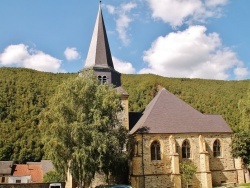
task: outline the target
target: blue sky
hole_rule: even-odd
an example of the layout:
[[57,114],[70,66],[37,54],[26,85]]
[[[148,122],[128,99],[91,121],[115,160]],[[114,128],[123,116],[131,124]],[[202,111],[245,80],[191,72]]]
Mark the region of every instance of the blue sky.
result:
[[[115,68],[120,72],[130,74],[136,74],[151,73],[169,77],[201,78],[227,80],[250,79],[250,21],[249,0],[118,0],[102,0],[102,9]],[[83,68],[87,54],[100,1],[70,0],[0,0],[0,67],[24,67],[49,72],[77,72]]]

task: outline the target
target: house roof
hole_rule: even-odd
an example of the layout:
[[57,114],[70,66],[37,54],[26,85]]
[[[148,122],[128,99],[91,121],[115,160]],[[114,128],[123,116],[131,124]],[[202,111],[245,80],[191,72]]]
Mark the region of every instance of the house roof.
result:
[[14,164],[14,169],[13,176],[29,176],[30,175],[27,164],[16,164],[15,166]]
[[13,161],[0,161],[0,174],[3,175],[11,175],[12,171],[12,167],[14,163]]
[[18,164],[14,165],[14,167],[13,176],[17,177],[26,176],[31,176],[31,180],[32,182],[41,183],[43,178],[42,175],[42,171],[41,164]]
[[54,170],[54,166],[51,160],[42,160],[41,163],[43,176],[48,172]]
[[223,118],[219,115],[207,115],[203,114],[192,107],[168,91],[163,87],[158,93],[154,99],[148,104],[142,116],[132,129],[129,134],[140,133],[232,133],[232,131],[227,124]]
[[128,91],[126,91],[120,86],[115,88],[117,92],[124,96],[128,96],[130,95],[126,92]]
[[89,49],[84,68],[94,67],[105,68],[109,68],[114,69],[113,63],[112,59],[109,45],[104,22],[101,8],[101,4],[100,3],[98,14],[96,20],[92,37]]

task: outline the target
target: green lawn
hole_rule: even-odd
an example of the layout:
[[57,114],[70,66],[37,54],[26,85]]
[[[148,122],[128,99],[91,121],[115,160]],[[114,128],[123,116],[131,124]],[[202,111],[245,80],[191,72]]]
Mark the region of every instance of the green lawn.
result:
[[240,186],[244,186],[246,188],[250,188],[250,183],[246,183],[244,184],[240,184]]

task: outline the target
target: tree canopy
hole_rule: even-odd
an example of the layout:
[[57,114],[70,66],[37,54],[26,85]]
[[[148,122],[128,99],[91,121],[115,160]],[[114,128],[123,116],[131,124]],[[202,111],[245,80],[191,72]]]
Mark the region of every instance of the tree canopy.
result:
[[28,161],[40,161],[43,156],[43,146],[38,128],[39,119],[39,115],[44,108],[46,108],[48,100],[54,92],[57,86],[64,80],[72,76],[72,74],[60,74],[46,73],[28,69],[18,68],[0,68],[0,160],[12,160],[18,163],[24,163]]
[[234,134],[234,137],[232,139],[231,148],[231,152],[234,158],[238,158],[239,157],[242,159],[244,164],[249,165],[250,163],[250,132],[249,130],[247,131],[243,130],[239,132]]
[[181,177],[184,181],[186,183],[186,187],[188,188],[188,185],[190,181],[191,181],[193,177],[196,172],[197,168],[192,162],[188,160],[185,160],[181,162],[180,165],[180,169]]
[[41,116],[40,126],[43,134],[45,153],[48,158],[52,160],[57,170],[62,173],[66,173],[69,168],[74,180],[78,183],[78,186],[89,185],[96,172],[101,172],[105,173],[107,177],[112,174],[115,175],[115,166],[120,164],[119,158],[123,161],[123,156],[122,151],[124,147],[127,131],[123,126],[117,115],[122,109],[120,96],[114,88],[107,84],[100,84],[93,72],[84,71],[81,76],[70,79],[59,86],[54,95],[52,96],[48,106]]
[[59,173],[55,171],[50,171],[46,173],[43,177],[43,181],[44,183],[57,182],[63,182],[65,181],[65,177],[64,175]]
[[239,101],[238,106],[239,104],[240,118],[240,123],[239,127],[240,131],[234,134],[231,145],[231,152],[233,156],[233,157],[237,158],[239,157],[243,160],[244,164],[249,165],[250,163],[250,117],[250,90],[249,90],[246,96],[240,100]]
[[[28,161],[40,161],[44,155],[43,143],[41,141],[41,136],[38,130],[38,125],[40,121],[40,115],[42,111],[47,109],[50,98],[54,95],[57,88],[60,84],[66,80],[78,76],[74,73],[49,73],[21,68],[0,68],[0,160],[12,160],[18,163],[24,163]],[[240,129],[241,110],[239,110],[238,104],[239,100],[246,98],[250,80],[230,81],[179,78],[171,78],[163,77],[151,74],[139,75],[129,75],[121,74],[122,86],[129,94],[129,110],[136,112],[142,111],[150,101],[157,94],[157,86],[160,85],[168,90],[201,112],[207,114],[219,114],[224,118],[233,131],[238,132]]]
[[250,131],[250,89],[247,93],[247,94],[244,98],[240,99],[238,104],[239,108],[240,116],[240,121],[239,128],[242,130]]

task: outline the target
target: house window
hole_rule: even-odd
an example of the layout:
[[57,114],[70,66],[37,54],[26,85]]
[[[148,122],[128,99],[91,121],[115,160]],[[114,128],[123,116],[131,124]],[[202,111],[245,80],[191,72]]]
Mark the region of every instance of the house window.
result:
[[219,140],[217,139],[216,139],[213,144],[213,153],[214,157],[218,157],[221,156],[221,145]]
[[16,180],[16,183],[21,183],[21,180]]
[[182,158],[190,158],[190,144],[188,140],[185,140],[182,145]]
[[1,182],[4,183],[5,183],[5,177],[2,177],[2,178]]
[[154,141],[151,145],[151,160],[161,160],[160,149],[160,145],[158,141]]

